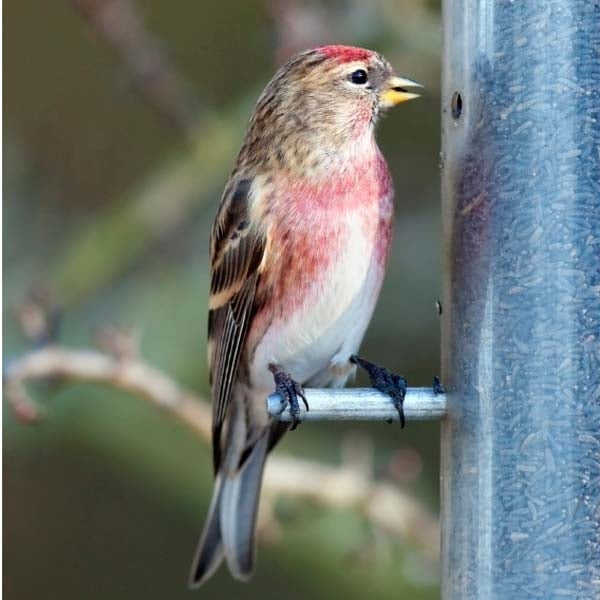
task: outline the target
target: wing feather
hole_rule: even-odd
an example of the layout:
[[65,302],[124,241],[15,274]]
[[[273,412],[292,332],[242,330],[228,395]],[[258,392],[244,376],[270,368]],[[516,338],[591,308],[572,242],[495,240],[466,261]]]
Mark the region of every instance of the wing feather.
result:
[[259,273],[258,269],[263,259],[265,248],[265,237],[259,228],[251,222],[249,212],[252,180],[242,179],[230,186],[225,193],[211,233],[211,284],[208,327],[210,375],[213,404],[213,452],[215,471],[220,464],[221,432],[226,417],[233,384],[239,367],[241,354],[248,330]]

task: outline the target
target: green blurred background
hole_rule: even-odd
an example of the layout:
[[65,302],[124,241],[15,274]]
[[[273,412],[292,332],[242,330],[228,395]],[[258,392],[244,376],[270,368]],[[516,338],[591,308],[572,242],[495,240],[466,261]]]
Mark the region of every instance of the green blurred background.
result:
[[[5,0],[4,5],[4,361],[33,348],[17,317],[33,290],[44,295],[62,315],[56,341],[70,347],[92,347],[99,331],[109,325],[136,332],[143,358],[205,397],[208,393],[205,343],[208,230],[255,98],[278,65],[296,50],[327,42],[372,47],[386,55],[401,73],[426,84],[424,98],[392,111],[380,125],[378,138],[394,175],[397,219],[391,267],[361,353],[407,376],[410,385],[428,385],[438,369],[438,319],[434,303],[440,294],[439,181],[439,2],[424,0],[255,1],[69,0]],[[46,411],[45,420],[34,426],[22,425],[4,408],[4,592],[11,600],[37,598],[190,598],[185,579],[212,490],[209,448],[188,430],[139,399],[106,387],[55,382],[36,383],[31,392]],[[438,598],[438,569],[406,540],[388,537],[352,511],[327,509],[288,499],[277,504],[280,533],[260,545],[257,574],[250,585],[237,584],[224,569],[196,595],[206,598]],[[276,451],[338,465],[342,448],[360,437],[371,441],[375,479],[390,479],[436,515],[438,510],[438,424],[412,423],[404,430],[383,424],[307,424],[285,439]],[[131,75],[145,60],[136,54],[136,44],[151,50],[162,69],[137,79]],[[153,105],[148,90],[167,81],[166,111]],[[112,46],[105,31],[116,34]]]

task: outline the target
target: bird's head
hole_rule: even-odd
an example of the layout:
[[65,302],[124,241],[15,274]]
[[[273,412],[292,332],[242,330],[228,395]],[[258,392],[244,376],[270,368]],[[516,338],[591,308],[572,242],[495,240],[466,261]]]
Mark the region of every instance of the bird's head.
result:
[[242,151],[260,159],[266,152],[288,166],[304,162],[307,155],[312,161],[319,160],[318,154],[332,154],[363,139],[371,140],[374,126],[380,113],[384,110],[417,97],[411,90],[423,86],[407,78],[397,75],[387,60],[374,51],[350,46],[330,45],[305,51],[293,57],[279,69],[262,94],[256,106]]
[[371,109],[371,118],[375,119],[380,111],[415,98],[420,95],[409,90],[413,87],[421,88],[420,84],[405,77],[398,76],[385,58],[376,52],[361,48],[347,46],[331,45],[318,48],[304,54],[309,63],[315,60],[320,61],[304,76],[307,86],[314,85],[315,94],[319,90],[333,102],[337,104],[340,110],[350,112],[367,107]]

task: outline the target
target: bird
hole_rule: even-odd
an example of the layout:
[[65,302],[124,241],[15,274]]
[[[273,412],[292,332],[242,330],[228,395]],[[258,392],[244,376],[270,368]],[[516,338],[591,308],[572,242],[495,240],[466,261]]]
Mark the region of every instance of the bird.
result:
[[[356,355],[378,298],[390,250],[393,221],[393,185],[388,166],[375,140],[375,127],[381,114],[391,107],[418,97],[412,89],[423,86],[396,73],[388,61],[376,51],[350,46],[328,45],[300,52],[280,67],[257,101],[240,150],[221,199],[210,237],[211,272],[208,323],[208,346],[212,409],[212,442],[215,488],[191,571],[188,585],[199,588],[216,570],[224,559],[233,578],[246,582],[254,571],[256,519],[265,458],[286,431],[297,428],[301,415],[300,400],[309,411],[303,387],[342,387],[359,367],[366,369],[374,386],[390,395],[404,425],[402,406],[407,380]],[[275,390],[292,412],[292,423],[281,423],[268,415],[265,398]]]

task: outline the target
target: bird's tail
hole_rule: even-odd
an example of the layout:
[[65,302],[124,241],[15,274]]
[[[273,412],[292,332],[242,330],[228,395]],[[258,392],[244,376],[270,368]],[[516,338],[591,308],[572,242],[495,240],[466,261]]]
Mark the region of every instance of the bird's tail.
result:
[[[216,478],[213,495],[206,522],[192,566],[189,583],[192,588],[199,587],[212,575],[224,557],[232,576],[243,581],[248,580],[253,573],[255,548],[255,527],[264,465],[269,446],[269,428],[267,427],[249,450],[247,457],[240,444],[228,444],[223,466]],[[234,463],[239,465],[244,455],[242,466],[233,472],[226,467]]]
[[221,503],[220,524],[225,557],[229,570],[234,577],[243,581],[248,580],[252,574],[254,566],[255,544],[255,528],[264,466],[267,453],[269,434],[268,428],[263,433],[254,446],[239,472],[232,478],[228,478],[224,480]]
[[222,493],[222,486],[221,475],[216,476],[213,494],[207,518],[205,524],[192,565],[189,581],[189,587],[195,588],[200,586],[213,574],[220,564],[223,558],[223,550],[220,520],[220,509]]

